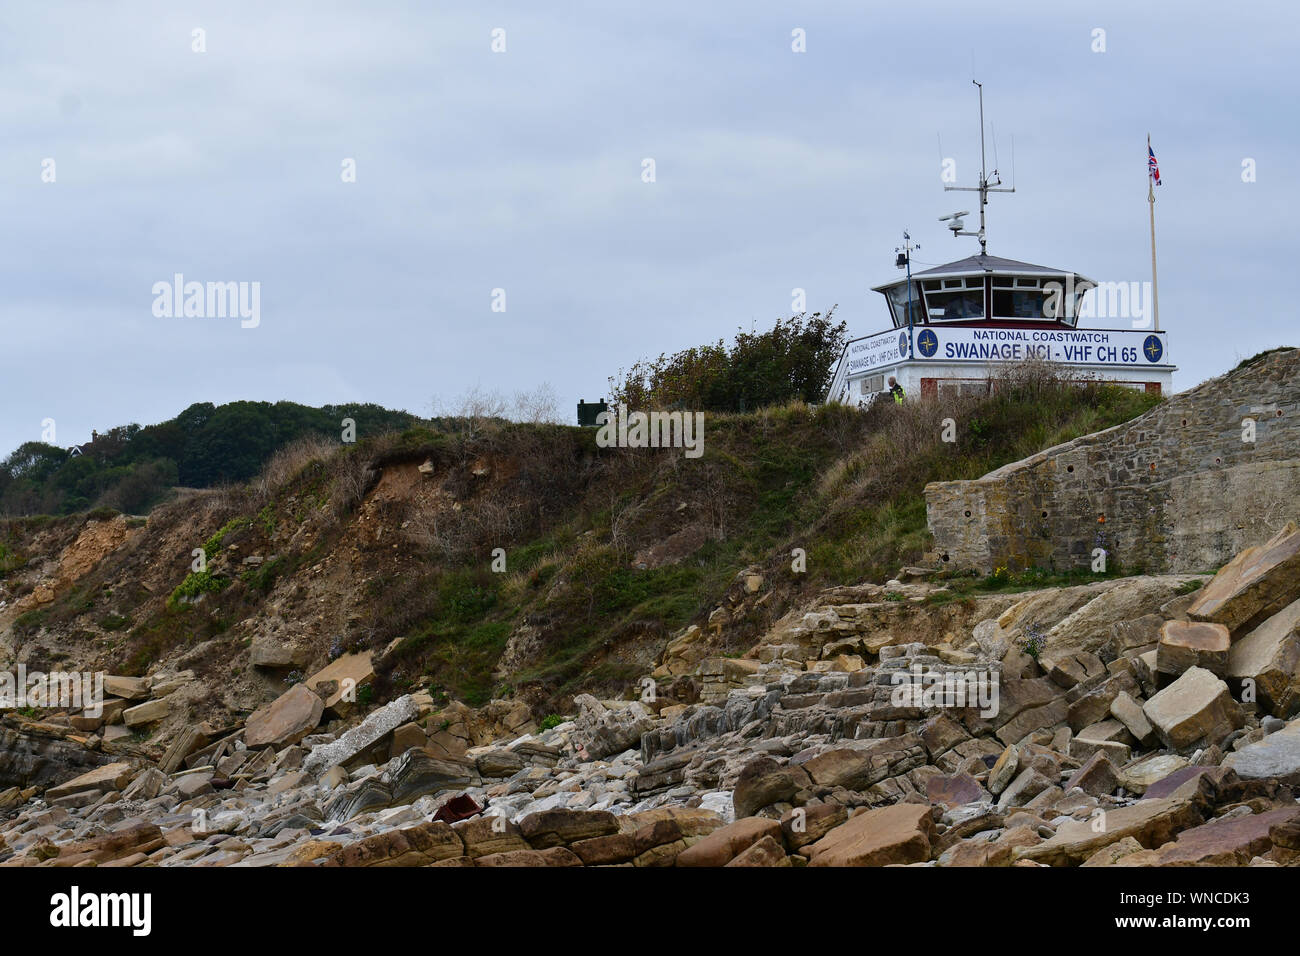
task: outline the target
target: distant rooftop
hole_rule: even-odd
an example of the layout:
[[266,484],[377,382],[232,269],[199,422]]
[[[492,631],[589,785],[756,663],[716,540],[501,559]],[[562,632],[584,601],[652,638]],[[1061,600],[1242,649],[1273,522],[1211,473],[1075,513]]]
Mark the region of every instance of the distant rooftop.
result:
[[944,274],[982,272],[1033,273],[1065,275],[1070,271],[988,255],[974,255],[969,257],[923,271],[913,273],[913,278]]
[[[981,274],[1063,276],[1075,275],[1080,279],[1090,282],[1086,277],[1072,271],[989,255],[978,254],[912,274],[913,280],[942,277],[968,276]],[[879,292],[907,282],[905,276],[872,288]]]

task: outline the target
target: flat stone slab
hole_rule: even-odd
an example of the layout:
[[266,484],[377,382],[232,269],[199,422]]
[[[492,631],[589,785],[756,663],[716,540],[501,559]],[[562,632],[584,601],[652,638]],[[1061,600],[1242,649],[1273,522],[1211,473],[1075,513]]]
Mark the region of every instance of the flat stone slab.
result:
[[1184,765],[1167,774],[1149,785],[1143,794],[1142,799],[1162,799],[1170,796],[1184,784],[1216,769],[1212,767],[1189,765]]
[[362,723],[345,733],[336,740],[313,747],[305,759],[302,768],[311,773],[318,773],[344,762],[378,741],[401,725],[415,719],[418,712],[418,706],[411,695],[405,695],[370,713]]
[[934,831],[929,805],[901,803],[864,812],[832,830],[820,840],[802,849],[800,853],[809,857],[811,866],[880,866],[921,862],[930,858],[930,838]]
[[1220,570],[1189,607],[1187,613],[1192,620],[1222,624],[1233,632],[1256,623],[1281,610],[1300,596],[1300,531],[1293,521],[1265,544],[1245,549]]
[[936,804],[949,808],[987,800],[990,796],[969,773],[960,773],[955,775],[934,775],[926,779],[926,794],[931,804]]
[[52,800],[90,790],[108,791],[118,791],[128,783],[133,773],[133,768],[129,763],[116,762],[102,766],[48,789],[45,794],[46,800]]
[[1238,866],[1248,864],[1252,858],[1268,851],[1273,846],[1269,831],[1272,826],[1286,823],[1300,815],[1300,807],[1290,807],[1249,815],[1215,820],[1179,833],[1175,841],[1159,848],[1154,858],[1147,865],[1167,866],[1182,865],[1223,866]]
[[148,682],[144,678],[112,675],[104,675],[103,691],[106,696],[116,697],[131,700],[143,700],[149,696]]
[[1296,681],[1300,670],[1300,600],[1296,600],[1231,645],[1227,659],[1226,676],[1240,680],[1249,679],[1255,681],[1256,699],[1275,716],[1286,717],[1300,704],[1300,684]]
[[1300,734],[1286,731],[1279,731],[1228,755],[1221,766],[1232,768],[1242,779],[1257,779],[1276,778],[1286,783],[1300,783]]
[[1071,776],[1063,787],[1067,792],[1076,787],[1093,796],[1112,794],[1119,785],[1119,776],[1114,766],[1103,751],[1097,751],[1086,761],[1082,767]]
[[1128,729],[1134,738],[1145,744],[1154,741],[1156,735],[1154,729],[1142,710],[1142,704],[1128,693],[1121,691],[1110,704],[1110,714]]
[[248,718],[245,728],[244,742],[250,749],[271,746],[280,747],[298,742],[319,725],[325,707],[321,698],[302,684],[296,684],[273,702],[258,709]]
[[1105,816],[1081,820],[1068,820],[1060,825],[1053,837],[1041,844],[1018,852],[1017,857],[1051,865],[1078,865],[1104,847],[1130,836],[1145,848],[1153,848],[1169,842],[1177,832],[1202,823],[1201,813],[1190,800],[1153,800],[1105,811]]
[[164,719],[169,714],[170,706],[168,699],[163,698],[149,701],[127,709],[123,713],[123,720],[127,727],[132,728],[142,726]]
[[748,817],[716,829],[679,854],[676,860],[676,867],[722,867],[766,836],[781,840],[781,825],[779,821],[757,817]]

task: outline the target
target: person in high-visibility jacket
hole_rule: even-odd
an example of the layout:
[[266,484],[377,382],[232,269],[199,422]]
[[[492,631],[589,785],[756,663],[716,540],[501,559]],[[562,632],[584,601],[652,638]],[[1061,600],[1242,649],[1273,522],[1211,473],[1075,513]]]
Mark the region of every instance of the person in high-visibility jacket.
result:
[[895,402],[900,405],[904,403],[905,394],[904,390],[898,383],[895,377],[891,376],[888,380],[889,390],[893,397]]

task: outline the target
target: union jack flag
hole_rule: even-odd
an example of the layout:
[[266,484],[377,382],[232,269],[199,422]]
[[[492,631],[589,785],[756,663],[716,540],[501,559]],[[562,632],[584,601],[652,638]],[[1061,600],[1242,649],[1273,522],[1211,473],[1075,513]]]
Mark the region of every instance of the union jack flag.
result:
[[1150,144],[1150,140],[1148,140],[1148,155],[1149,153],[1148,164],[1149,174],[1155,185],[1161,185],[1161,180],[1159,170],[1156,158]]

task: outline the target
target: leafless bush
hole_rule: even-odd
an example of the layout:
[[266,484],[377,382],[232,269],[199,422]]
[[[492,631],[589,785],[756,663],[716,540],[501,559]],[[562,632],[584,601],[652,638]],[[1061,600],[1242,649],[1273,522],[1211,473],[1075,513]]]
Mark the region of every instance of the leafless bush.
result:
[[473,438],[492,425],[507,421],[525,422],[537,424],[562,422],[557,391],[548,383],[543,383],[529,390],[520,390],[509,396],[497,389],[486,389],[477,383],[458,398],[448,401],[435,396],[432,405],[435,416],[464,419]]
[[1016,364],[1007,364],[1000,367],[992,379],[993,389],[1013,389],[1019,394],[1029,397],[1050,392],[1058,392],[1063,385],[1073,383],[1094,383],[1100,381],[1096,376],[1069,371],[1058,363],[1039,357],[1032,357]]
[[530,390],[515,392],[511,418],[517,421],[538,424],[558,424],[563,423],[559,408],[559,395],[549,383],[543,383]]

